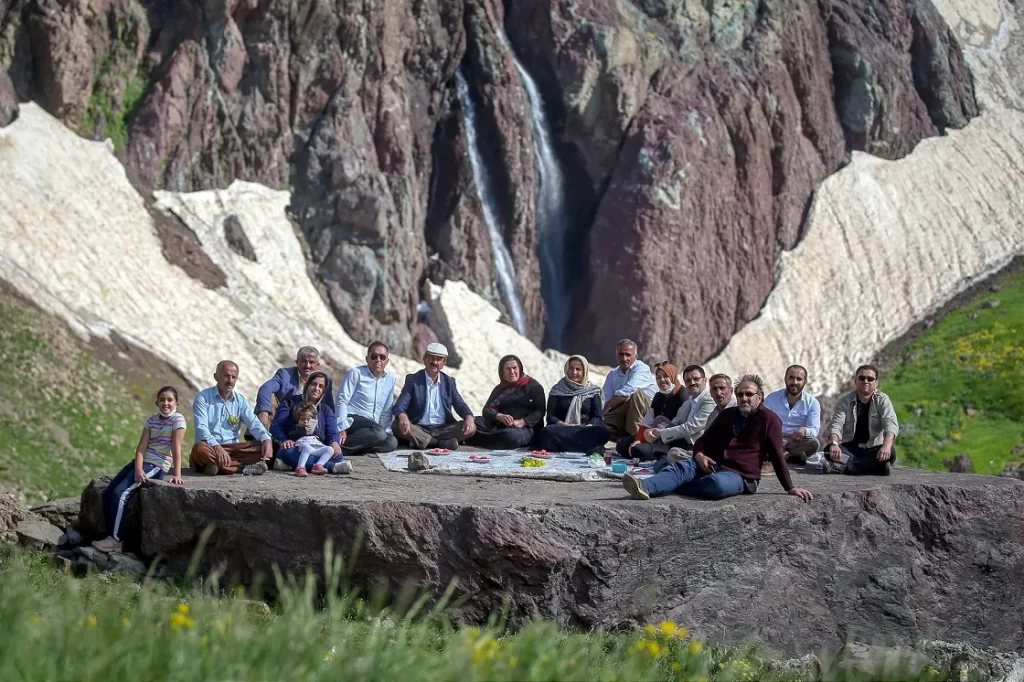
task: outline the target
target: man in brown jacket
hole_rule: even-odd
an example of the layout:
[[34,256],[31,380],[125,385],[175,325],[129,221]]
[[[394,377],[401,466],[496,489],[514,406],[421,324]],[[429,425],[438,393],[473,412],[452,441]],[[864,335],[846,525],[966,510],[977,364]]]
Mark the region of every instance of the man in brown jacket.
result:
[[891,466],[895,461],[894,441],[899,431],[898,419],[889,397],[878,389],[879,372],[875,366],[862,364],[855,373],[856,390],[845,395],[838,401],[829,427],[827,457],[822,464],[822,471],[827,474],[842,473],[853,475],[873,474],[886,476],[890,474]]

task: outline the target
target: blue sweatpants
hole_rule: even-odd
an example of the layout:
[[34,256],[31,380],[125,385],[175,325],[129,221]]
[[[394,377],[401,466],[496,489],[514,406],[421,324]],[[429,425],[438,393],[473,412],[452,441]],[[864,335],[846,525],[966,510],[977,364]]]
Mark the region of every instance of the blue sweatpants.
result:
[[[134,495],[139,486],[135,483],[134,476],[135,463],[133,461],[124,467],[102,492],[102,503],[108,535],[119,541],[128,500]],[[163,478],[165,473],[161,467],[147,462],[143,462],[143,472],[148,479],[159,480]]]

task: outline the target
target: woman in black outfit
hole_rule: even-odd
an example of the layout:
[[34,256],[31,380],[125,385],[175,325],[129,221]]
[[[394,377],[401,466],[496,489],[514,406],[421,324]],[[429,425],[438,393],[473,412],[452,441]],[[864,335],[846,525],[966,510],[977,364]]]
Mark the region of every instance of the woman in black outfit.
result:
[[610,435],[603,423],[601,388],[589,382],[589,364],[584,356],[572,355],[567,360],[563,369],[565,376],[552,388],[548,398],[547,425],[541,433],[541,448],[553,452],[603,452]]
[[487,400],[476,432],[466,443],[470,445],[495,450],[514,449],[532,444],[543,419],[545,404],[544,390],[538,382],[526,375],[520,359],[514,355],[507,355],[499,362],[499,385],[494,388]]

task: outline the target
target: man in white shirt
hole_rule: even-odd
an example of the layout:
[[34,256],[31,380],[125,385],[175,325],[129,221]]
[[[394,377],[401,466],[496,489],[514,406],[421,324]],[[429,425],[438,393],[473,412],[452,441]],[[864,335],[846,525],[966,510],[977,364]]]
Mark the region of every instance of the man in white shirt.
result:
[[804,465],[808,457],[821,449],[818,438],[820,427],[820,404],[817,399],[804,391],[807,381],[807,369],[798,365],[793,365],[787,368],[785,375],[786,388],[772,392],[764,399],[764,405],[778,416],[782,422],[783,441],[787,462]]
[[638,349],[636,343],[629,339],[622,339],[616,346],[618,366],[607,375],[603,388],[604,407],[603,412],[603,423],[610,432],[610,439],[615,440],[627,435],[635,436],[657,390],[655,379],[648,365],[638,359]]
[[356,367],[348,371],[342,381],[338,392],[336,413],[339,432],[339,442],[346,456],[374,453],[382,454],[394,451],[397,447],[397,440],[391,430],[392,411],[396,381],[395,375],[386,369],[389,359],[389,348],[380,340],[371,343],[367,348],[366,365]]

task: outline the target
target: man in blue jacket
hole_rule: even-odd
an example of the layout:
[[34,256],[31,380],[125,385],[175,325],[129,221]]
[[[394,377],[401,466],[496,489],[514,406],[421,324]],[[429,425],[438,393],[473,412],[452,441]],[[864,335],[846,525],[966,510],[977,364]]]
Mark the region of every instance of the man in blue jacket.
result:
[[[427,348],[423,360],[425,369],[406,376],[402,391],[392,410],[394,416],[393,431],[399,440],[415,449],[439,447],[455,450],[459,443],[471,437],[476,431],[474,415],[459,393],[454,379],[443,372],[448,354],[447,348],[439,343],[430,343]],[[452,408],[463,420],[459,421],[452,415]]]
[[[257,393],[255,411],[261,423],[269,429],[273,414],[272,398],[276,398],[279,405],[292,395],[301,395],[310,374],[319,370],[321,362],[320,352],[313,346],[304,346],[297,351],[295,367],[280,368],[270,380],[261,385]],[[325,399],[332,406],[335,402],[332,379],[328,375]]]

